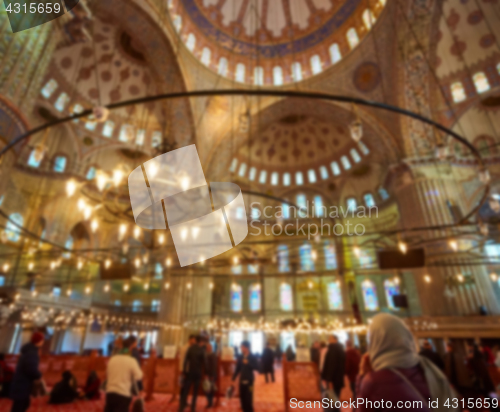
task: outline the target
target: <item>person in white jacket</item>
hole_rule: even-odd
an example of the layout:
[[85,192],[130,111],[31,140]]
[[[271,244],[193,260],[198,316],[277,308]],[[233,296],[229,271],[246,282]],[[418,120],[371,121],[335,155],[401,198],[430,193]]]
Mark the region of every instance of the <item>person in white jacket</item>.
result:
[[123,348],[121,353],[114,355],[110,360],[107,367],[106,399],[104,412],[121,412],[128,411],[133,397],[132,388],[137,387],[137,382],[143,379],[143,373],[136,359],[131,356],[130,349],[136,341],[135,336],[131,336],[123,342]]

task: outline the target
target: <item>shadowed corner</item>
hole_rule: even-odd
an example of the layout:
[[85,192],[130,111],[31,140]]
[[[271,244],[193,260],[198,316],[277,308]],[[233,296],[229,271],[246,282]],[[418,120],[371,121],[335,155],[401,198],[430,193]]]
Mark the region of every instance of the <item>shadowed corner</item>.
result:
[[[66,11],[71,11],[79,2],[79,0],[64,0],[65,10],[61,3],[50,0],[35,1],[27,0],[4,0],[4,4],[11,27],[13,33],[16,33],[33,28],[51,21],[65,14]],[[36,10],[33,14],[30,10]]]

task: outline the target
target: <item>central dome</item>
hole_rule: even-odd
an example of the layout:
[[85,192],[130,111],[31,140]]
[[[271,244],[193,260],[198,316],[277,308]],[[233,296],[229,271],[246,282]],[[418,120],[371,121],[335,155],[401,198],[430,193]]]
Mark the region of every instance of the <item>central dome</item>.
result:
[[[317,74],[341,60],[344,55],[354,48],[372,27],[383,8],[385,0],[370,1],[358,0],[177,0],[171,0],[169,8],[173,24],[187,47],[201,62],[225,77],[244,83],[279,86]],[[370,8],[366,7],[370,2]]]

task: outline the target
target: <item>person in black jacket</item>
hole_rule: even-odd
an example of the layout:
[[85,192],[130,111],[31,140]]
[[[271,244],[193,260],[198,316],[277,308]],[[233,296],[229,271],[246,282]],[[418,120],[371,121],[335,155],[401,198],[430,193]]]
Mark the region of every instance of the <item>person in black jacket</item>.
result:
[[71,403],[78,398],[79,394],[77,387],[76,379],[69,370],[62,373],[62,380],[55,385],[50,395],[49,403],[54,405]]
[[192,385],[193,387],[193,395],[191,405],[191,410],[194,412],[196,409],[196,401],[203,372],[207,370],[207,361],[205,351],[201,346],[202,341],[199,335],[196,339],[196,344],[190,346],[185,356],[183,368],[183,376],[184,380],[179,407],[179,412],[183,411],[187,404],[187,399]]
[[275,382],[274,371],[274,360],[275,356],[274,352],[271,348],[270,343],[268,342],[263,352],[261,360],[262,369],[262,373],[265,374],[265,380],[268,384],[268,375],[270,375],[272,382]]
[[444,363],[442,359],[438,353],[434,352],[430,343],[428,340],[425,340],[422,345],[422,349],[420,350],[419,355],[427,358],[437,366],[443,371],[444,371]]
[[250,343],[244,340],[241,344],[241,354],[238,359],[236,369],[232,377],[233,383],[239,375],[240,376],[239,385],[241,408],[243,412],[253,412],[253,399],[254,377],[254,371],[258,370],[258,364],[255,356],[250,353]]
[[345,354],[344,349],[338,341],[338,339],[335,335],[329,336],[329,346],[325,358],[321,375],[321,379],[326,382],[327,385],[334,390],[335,394],[339,397],[341,390],[344,386],[345,362]]
[[320,343],[319,341],[315,341],[312,345],[310,349],[310,356],[311,362],[315,363],[318,367],[319,370],[320,362]]
[[10,397],[13,401],[11,412],[26,412],[30,406],[30,397],[32,386],[35,381],[40,380],[42,376],[39,370],[39,349],[44,343],[44,334],[37,332],[32,335],[31,341],[22,347],[20,356],[16,368],[11,386]]
[[210,382],[211,385],[210,390],[206,393],[207,399],[207,404],[206,408],[211,408],[213,405],[213,399],[215,394],[215,390],[214,390],[217,379],[217,371],[218,363],[216,354],[214,353],[212,345],[209,342],[205,343],[205,348],[207,360],[207,368],[205,372],[206,377]]

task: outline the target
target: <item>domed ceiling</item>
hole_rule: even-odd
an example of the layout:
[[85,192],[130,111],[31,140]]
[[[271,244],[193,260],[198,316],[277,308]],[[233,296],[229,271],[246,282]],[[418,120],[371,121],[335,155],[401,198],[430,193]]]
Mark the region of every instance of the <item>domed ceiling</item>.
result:
[[300,80],[318,73],[337,62],[359,43],[373,25],[385,4],[385,0],[201,0],[169,0],[169,8],[172,22],[188,49],[206,65],[221,75],[240,82],[261,85],[279,85]]

